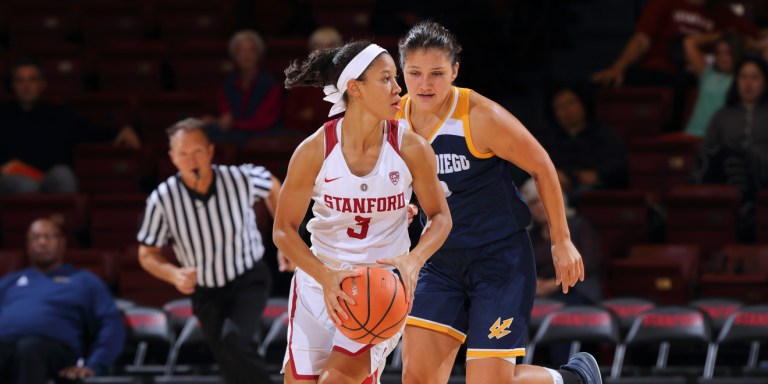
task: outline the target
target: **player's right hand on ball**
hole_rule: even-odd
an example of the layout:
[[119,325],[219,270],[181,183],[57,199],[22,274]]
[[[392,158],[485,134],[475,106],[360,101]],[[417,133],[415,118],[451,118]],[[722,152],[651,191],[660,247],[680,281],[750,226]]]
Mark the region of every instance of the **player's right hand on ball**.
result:
[[328,269],[318,281],[321,285],[323,289],[325,305],[329,315],[335,324],[342,324],[341,318],[348,319],[348,314],[343,310],[339,299],[346,301],[350,305],[355,305],[354,299],[345,293],[341,287],[341,282],[348,277],[356,277],[361,275],[357,270],[336,270]]
[[173,285],[182,293],[186,295],[194,293],[197,274],[196,268],[192,267],[184,267],[177,269],[173,277]]

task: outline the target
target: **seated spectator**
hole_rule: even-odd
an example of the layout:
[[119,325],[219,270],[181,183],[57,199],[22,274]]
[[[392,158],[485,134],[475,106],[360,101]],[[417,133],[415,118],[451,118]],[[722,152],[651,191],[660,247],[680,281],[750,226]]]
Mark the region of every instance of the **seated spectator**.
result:
[[[69,264],[64,263],[65,240],[59,226],[49,219],[38,219],[31,224],[28,231],[27,251],[31,267],[7,275],[0,282],[0,374],[4,383],[8,378],[15,384],[45,384],[50,379],[59,376],[73,380],[105,373],[122,351],[125,338],[125,331],[122,318],[105,284],[90,272],[79,270]],[[92,345],[83,345],[83,339],[93,339]],[[86,362],[82,365],[77,363],[80,357]]]
[[42,68],[33,61],[26,59],[16,62],[11,71],[11,84],[16,99],[0,104],[0,178],[0,195],[37,192],[68,193],[76,192],[76,180],[73,169],[74,149],[77,143],[88,141],[104,141],[112,139],[115,145],[121,145],[133,148],[139,148],[141,144],[138,137],[132,127],[124,125],[116,136],[113,130],[94,126],[65,107],[42,101],[46,85]]
[[718,111],[712,119],[706,132],[697,164],[694,171],[694,181],[700,183],[726,183],[739,187],[742,195],[741,219],[739,233],[742,240],[750,240],[753,236],[754,212],[753,201],[758,191],[768,186],[768,92],[766,92],[766,81],[768,77],[768,66],[761,58],[746,58],[735,69],[735,80],[729,90],[725,106]]
[[555,125],[537,136],[549,154],[557,170],[561,185],[575,204],[580,194],[587,190],[603,188],[624,188],[627,184],[628,162],[626,148],[621,138],[611,129],[589,120],[583,99],[572,88],[562,88],[554,93],[552,103]]
[[534,179],[528,179],[519,190],[530,206],[532,221],[529,231],[536,260],[537,278],[537,296],[551,298],[575,305],[586,305],[598,303],[602,298],[602,274],[600,266],[602,259],[600,240],[596,230],[588,220],[576,214],[575,210],[568,206],[568,200],[565,196],[566,215],[572,241],[582,257],[585,270],[585,280],[576,285],[567,295],[556,285],[555,272],[552,262],[550,235],[546,213],[538,195]]
[[631,85],[670,85],[678,80],[674,78],[684,72],[685,64],[681,43],[684,37],[697,34],[734,30],[752,41],[758,37],[759,30],[746,19],[735,15],[726,5],[718,4],[711,0],[651,0],[644,9],[636,25],[636,31],[626,45],[619,58],[608,68],[595,73],[592,78],[596,82],[608,85],[621,86],[625,81]]
[[[693,71],[699,78],[699,83],[697,99],[686,129],[686,133],[700,137],[704,136],[707,127],[712,117],[725,103],[726,95],[733,79],[733,71],[735,64],[741,61],[745,47],[739,36],[733,33],[709,33],[689,36],[684,39],[684,49],[687,60]],[[714,60],[713,64],[707,64],[707,60],[702,47],[710,44],[715,41],[714,54]]]
[[601,84],[619,86],[625,83],[631,86],[657,86],[672,87],[674,91],[674,101],[671,125],[664,129],[679,131],[683,125],[683,113],[685,98],[688,92],[696,83],[696,77],[686,70],[686,64],[682,41],[685,37],[702,33],[723,32],[733,30],[737,32],[753,45],[757,45],[759,29],[746,19],[735,15],[727,5],[718,3],[714,0],[650,0],[646,6],[636,24],[636,30],[619,57],[610,67],[593,74],[592,80]]
[[229,41],[229,52],[234,62],[235,70],[226,80],[219,92],[219,117],[214,119],[210,117],[203,118],[207,123],[211,123],[208,128],[211,140],[216,143],[231,143],[243,145],[250,139],[277,127],[280,121],[282,110],[283,97],[281,84],[272,76],[261,71],[259,66],[262,61],[266,49],[263,40],[259,34],[251,30],[243,30],[235,34]]
[[[291,129],[297,130],[307,135],[315,132],[325,122],[329,120],[326,103],[323,99],[324,95],[322,89],[309,87],[302,87],[289,90],[289,95],[286,102],[286,111],[290,111],[285,116],[285,127]],[[324,27],[316,29],[309,38],[308,43],[308,52],[340,46],[343,42],[341,34],[334,28],[330,27]]]

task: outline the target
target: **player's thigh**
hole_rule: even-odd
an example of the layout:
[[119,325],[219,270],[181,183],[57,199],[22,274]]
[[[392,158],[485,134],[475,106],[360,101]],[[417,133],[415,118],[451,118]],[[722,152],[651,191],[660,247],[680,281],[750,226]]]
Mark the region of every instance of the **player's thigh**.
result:
[[353,355],[341,352],[335,350],[331,352],[330,356],[321,370],[318,383],[339,384],[358,384],[363,382],[367,377],[371,375],[371,349],[367,349],[358,355]]
[[284,371],[284,384],[312,384],[317,383],[317,379],[311,376],[309,377],[297,378],[294,374],[295,369],[292,365],[292,360],[287,360],[289,361],[285,364]]
[[417,383],[421,384],[428,383],[447,383],[459,349],[462,344],[460,340],[446,333],[440,332],[417,326],[407,325],[403,337],[403,383]]

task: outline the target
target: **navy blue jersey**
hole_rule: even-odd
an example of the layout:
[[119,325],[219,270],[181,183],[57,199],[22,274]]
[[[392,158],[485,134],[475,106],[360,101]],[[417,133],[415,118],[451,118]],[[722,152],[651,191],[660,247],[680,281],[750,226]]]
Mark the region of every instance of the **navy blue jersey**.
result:
[[[491,153],[480,153],[475,148],[470,134],[469,115],[469,101],[470,89],[454,87],[452,105],[440,125],[433,131],[428,139],[436,155],[438,176],[447,198],[453,222],[452,231],[441,249],[474,248],[503,239],[525,228],[530,223],[530,212],[525,202],[512,181],[512,169],[509,163]],[[410,98],[406,95],[401,102],[401,111],[397,117],[400,123],[413,130],[410,121]],[[420,219],[424,222],[425,218],[423,214]]]

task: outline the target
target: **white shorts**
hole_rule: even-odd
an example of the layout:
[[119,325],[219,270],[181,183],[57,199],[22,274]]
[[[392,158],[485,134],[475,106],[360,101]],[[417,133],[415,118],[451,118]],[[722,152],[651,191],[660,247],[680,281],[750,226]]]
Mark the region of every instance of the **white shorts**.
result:
[[[375,345],[361,344],[351,340],[341,333],[329,317],[325,306],[323,293],[321,285],[305,272],[297,269],[292,280],[289,301],[289,322],[287,347],[283,363],[283,368],[290,360],[294,369],[293,374],[295,378],[306,380],[317,379],[332,351],[337,351],[353,357],[370,350],[370,374],[377,376],[381,373],[386,362],[386,357],[395,349],[404,329],[391,338]],[[378,379],[374,377],[372,383],[378,383]]]

